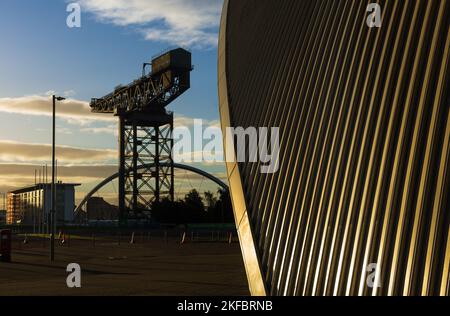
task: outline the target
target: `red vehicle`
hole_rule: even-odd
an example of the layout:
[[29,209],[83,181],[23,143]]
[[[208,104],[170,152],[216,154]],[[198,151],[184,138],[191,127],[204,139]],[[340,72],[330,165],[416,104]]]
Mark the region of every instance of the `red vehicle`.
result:
[[5,262],[10,262],[11,260],[11,240],[12,242],[11,230],[0,230],[0,261]]

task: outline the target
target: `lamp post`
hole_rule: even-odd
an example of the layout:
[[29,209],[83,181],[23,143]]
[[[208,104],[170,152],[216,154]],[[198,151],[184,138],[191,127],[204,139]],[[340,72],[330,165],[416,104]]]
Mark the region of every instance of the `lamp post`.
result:
[[56,114],[56,101],[62,101],[66,98],[54,96],[53,94],[52,98],[53,102],[52,128],[52,177],[51,196],[50,223],[50,230],[51,234],[50,237],[51,241],[50,250],[50,257],[51,261],[54,261],[55,253],[54,254],[55,238],[55,226],[56,220],[55,216],[56,210],[56,205],[55,182],[55,146]]

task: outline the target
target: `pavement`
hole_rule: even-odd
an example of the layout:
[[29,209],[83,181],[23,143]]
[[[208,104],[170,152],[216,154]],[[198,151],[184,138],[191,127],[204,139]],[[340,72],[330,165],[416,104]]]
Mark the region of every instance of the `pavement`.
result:
[[[242,257],[238,243],[216,242],[188,242],[181,245],[178,238],[156,238],[138,240],[135,244],[130,244],[128,240],[119,242],[115,237],[102,237],[95,240],[90,238],[80,239],[70,239],[70,244],[56,245],[56,261],[51,263],[49,259],[49,244],[42,239],[29,239],[27,244],[23,244],[22,240],[16,240],[13,244],[12,263],[0,263],[0,295],[34,295],[45,296],[49,295],[68,296],[74,295],[91,296],[95,295],[130,296],[152,296],[157,295],[180,296],[245,296],[249,294]],[[78,263],[81,268],[81,288],[68,288],[66,281],[69,274],[66,270],[69,263]]]

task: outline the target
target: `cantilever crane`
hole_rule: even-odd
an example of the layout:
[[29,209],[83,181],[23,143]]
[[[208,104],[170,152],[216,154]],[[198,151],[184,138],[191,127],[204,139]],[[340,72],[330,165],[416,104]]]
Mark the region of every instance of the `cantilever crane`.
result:
[[[154,201],[159,201],[163,198],[174,199],[174,172],[172,152],[173,144],[173,113],[166,111],[166,106],[190,88],[190,74],[192,70],[191,53],[181,48],[178,48],[164,53],[153,59],[151,64],[152,68],[151,73],[146,75],[144,71],[146,63],[143,68],[143,76],[126,86],[119,86],[111,93],[101,98],[92,99],[90,106],[93,112],[98,113],[113,114],[119,117],[119,207],[121,224],[128,219],[138,219],[148,211]],[[141,166],[155,166],[147,168]]]

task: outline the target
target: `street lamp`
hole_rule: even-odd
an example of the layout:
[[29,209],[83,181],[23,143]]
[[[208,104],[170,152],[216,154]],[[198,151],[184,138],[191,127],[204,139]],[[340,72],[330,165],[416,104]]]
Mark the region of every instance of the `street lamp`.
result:
[[56,221],[55,217],[56,209],[55,179],[55,133],[56,127],[55,123],[56,113],[56,101],[62,101],[66,98],[54,96],[53,94],[52,98],[53,102],[53,112],[52,119],[53,123],[52,130],[52,176],[51,197],[50,222],[51,240],[50,253],[50,257],[51,261],[54,261],[55,253],[54,254],[55,238],[55,225]]

